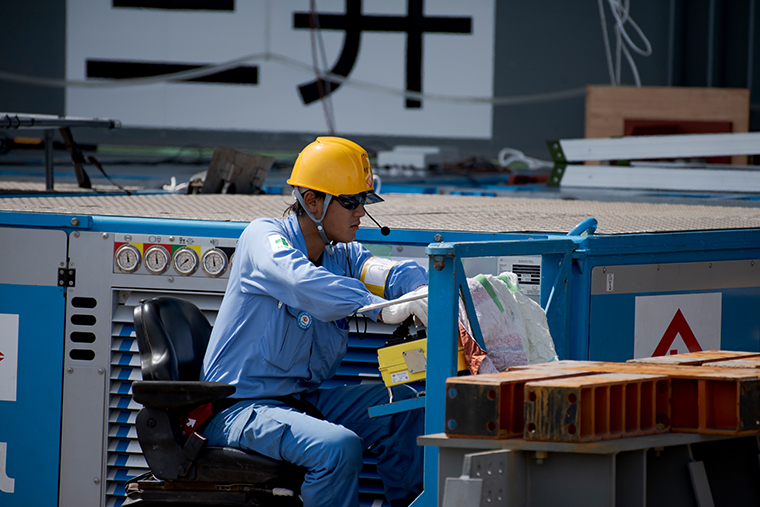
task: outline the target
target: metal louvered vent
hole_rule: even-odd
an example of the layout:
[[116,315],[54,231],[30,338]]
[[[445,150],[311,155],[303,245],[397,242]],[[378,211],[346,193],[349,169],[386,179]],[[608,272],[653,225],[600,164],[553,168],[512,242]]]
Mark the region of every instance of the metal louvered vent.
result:
[[[169,295],[186,299],[201,308],[210,323],[214,325],[223,294],[219,293],[204,293],[134,290],[116,290],[114,300],[118,303],[112,317],[111,358],[108,419],[106,507],[121,507],[125,499],[125,482],[149,470],[137,439],[135,421],[141,406],[132,400],[131,385],[133,381],[141,379],[140,362],[133,321],[133,309],[144,299]],[[395,327],[376,323],[361,318],[351,321],[348,351],[334,378],[323,384],[326,388],[381,380],[378,368],[376,349],[385,343]],[[366,454],[359,484],[361,507],[379,507],[388,505],[384,497],[383,486],[376,470],[376,458]]]
[[141,405],[132,400],[131,383],[141,379],[139,352],[136,342],[133,315],[134,308],[144,299],[169,295],[186,299],[199,306],[213,326],[222,298],[222,294],[185,292],[175,293],[166,291],[158,292],[139,290],[121,290],[116,292],[114,300],[118,302],[112,317],[111,360],[108,419],[106,507],[120,507],[125,499],[125,482],[149,470],[137,439],[135,421]]

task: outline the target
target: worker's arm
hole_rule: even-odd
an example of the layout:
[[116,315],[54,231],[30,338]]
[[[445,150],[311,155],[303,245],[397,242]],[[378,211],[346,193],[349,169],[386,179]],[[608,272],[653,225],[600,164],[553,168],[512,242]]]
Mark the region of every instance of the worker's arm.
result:
[[354,268],[357,276],[371,292],[386,299],[395,299],[416,289],[428,283],[428,271],[412,260],[394,261],[389,259],[372,256],[365,248],[357,243],[353,243],[347,246],[354,251],[353,256],[357,259],[358,269]]
[[298,249],[294,244],[298,238],[292,238],[275,221],[257,220],[246,229],[241,237],[241,244],[246,245],[243,251],[236,253],[235,262],[241,262],[241,290],[246,293],[267,295],[279,300],[290,307],[305,311],[320,320],[327,322],[341,319],[351,314],[360,307],[375,303],[382,302],[382,298],[371,294],[359,280],[346,276],[335,274],[312,263],[304,252]]

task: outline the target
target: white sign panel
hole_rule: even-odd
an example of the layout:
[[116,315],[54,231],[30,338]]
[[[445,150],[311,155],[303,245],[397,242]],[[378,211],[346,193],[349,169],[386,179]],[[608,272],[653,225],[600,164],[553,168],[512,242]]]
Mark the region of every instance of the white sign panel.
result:
[[[494,0],[467,2],[452,0],[321,0],[316,3],[316,16],[310,15],[308,0],[67,0],[66,114],[71,116],[106,117],[120,120],[124,126],[207,129],[234,129],[269,132],[327,132],[328,119],[336,133],[469,138],[491,138],[493,109],[489,102],[467,100],[493,97]],[[207,76],[197,77],[200,67],[230,63]],[[191,73],[172,80],[155,76],[180,71]],[[133,81],[152,77],[154,84],[140,84]],[[423,94],[405,98],[405,92]]]
[[19,316],[14,314],[0,314],[0,401],[16,401],[17,393],[18,336],[19,326]]
[[701,350],[720,350],[721,337],[722,293],[707,293],[703,294],[668,295],[658,296],[645,296],[635,297],[634,358],[638,358],[694,352]]

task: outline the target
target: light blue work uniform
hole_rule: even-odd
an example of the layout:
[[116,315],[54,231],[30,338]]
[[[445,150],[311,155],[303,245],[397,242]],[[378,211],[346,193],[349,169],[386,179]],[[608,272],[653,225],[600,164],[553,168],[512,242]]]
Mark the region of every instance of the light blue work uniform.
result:
[[[348,326],[345,318],[361,307],[385,300],[369,292],[359,279],[363,264],[373,255],[357,242],[335,245],[333,256],[324,251],[319,267],[308,259],[305,241],[295,214],[282,219],[257,219],[246,228],[237,245],[227,290],[215,323],[203,365],[203,379],[235,384],[240,402],[214,416],[204,433],[210,444],[239,447],[304,466],[308,469],[301,493],[305,506],[358,506],[358,479],[363,451],[368,449],[378,457],[377,471],[385,486],[386,496],[392,505],[406,505],[422,488],[422,452],[415,439],[423,432],[423,410],[416,410],[370,419],[366,408],[387,402],[389,396],[383,384],[364,384],[319,390],[320,385],[335,374],[347,348]],[[392,266],[385,287],[385,297],[392,300],[428,282],[426,270],[410,260]],[[316,406],[327,419],[323,421],[306,415],[272,398],[295,394]],[[398,399],[410,396],[411,389],[393,390]],[[364,313],[375,320],[379,311]]]

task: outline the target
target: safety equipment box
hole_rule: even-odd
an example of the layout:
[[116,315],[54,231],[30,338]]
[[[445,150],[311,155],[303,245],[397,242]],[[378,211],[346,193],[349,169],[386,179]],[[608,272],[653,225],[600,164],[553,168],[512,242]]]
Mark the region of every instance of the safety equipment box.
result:
[[[425,380],[426,376],[427,340],[424,338],[384,347],[378,349],[378,356],[379,370],[386,386],[390,387],[410,382]],[[463,371],[468,369],[463,349],[460,344],[458,351],[458,370]]]

